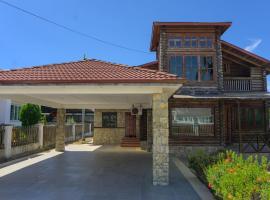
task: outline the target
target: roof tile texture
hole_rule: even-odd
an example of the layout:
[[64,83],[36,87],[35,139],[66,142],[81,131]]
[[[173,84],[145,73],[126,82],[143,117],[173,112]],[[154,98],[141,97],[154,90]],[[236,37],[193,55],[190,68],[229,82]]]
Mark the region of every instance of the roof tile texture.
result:
[[10,84],[8,83],[16,84],[25,83],[29,84],[40,83],[126,83],[163,82],[179,82],[180,80],[177,76],[163,72],[158,71],[133,67],[107,62],[92,59],[88,60],[73,62],[47,65],[6,71],[0,71],[0,84]]

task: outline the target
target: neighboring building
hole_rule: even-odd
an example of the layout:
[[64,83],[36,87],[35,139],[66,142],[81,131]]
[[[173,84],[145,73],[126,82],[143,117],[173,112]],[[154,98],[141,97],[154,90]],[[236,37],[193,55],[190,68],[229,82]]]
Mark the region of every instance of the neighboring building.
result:
[[[0,124],[8,124],[16,126],[21,126],[22,123],[19,119],[19,114],[21,106],[20,104],[17,104],[13,102],[9,99],[1,99],[0,102]],[[82,109],[69,109],[66,113],[66,118],[67,122],[82,123],[83,117],[83,113]],[[46,117],[46,121],[49,123],[55,123],[56,121],[56,110],[57,109],[43,106],[41,107],[42,115],[43,113]],[[94,119],[94,113],[92,110],[86,109],[84,113],[84,119],[85,123],[93,123]]]
[[21,126],[21,122],[19,119],[19,117],[20,105],[15,103],[11,102],[11,100],[7,99],[1,99],[0,102],[0,124],[10,124],[16,126]]

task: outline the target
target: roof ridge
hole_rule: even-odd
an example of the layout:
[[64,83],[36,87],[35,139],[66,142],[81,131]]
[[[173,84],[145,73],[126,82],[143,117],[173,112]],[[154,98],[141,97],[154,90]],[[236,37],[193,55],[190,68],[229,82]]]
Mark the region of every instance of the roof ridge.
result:
[[270,59],[269,61],[268,59],[258,55],[252,52],[248,51],[243,48],[231,43],[224,40],[221,40],[222,43],[229,45],[242,51],[251,56],[256,57],[256,58],[264,61],[265,62],[266,62],[270,63]]
[[177,77],[177,75],[166,72],[155,70],[149,69],[138,67],[134,66],[136,67],[131,67],[135,70],[142,71],[147,71],[153,73],[162,75],[166,75],[174,77]]
[[17,71],[31,69],[37,68],[50,67],[60,65],[70,64],[84,62],[88,60],[79,60],[77,61],[73,61],[65,62],[57,63],[47,64],[32,66],[26,67],[22,67],[13,69],[5,70],[5,72],[12,71]]

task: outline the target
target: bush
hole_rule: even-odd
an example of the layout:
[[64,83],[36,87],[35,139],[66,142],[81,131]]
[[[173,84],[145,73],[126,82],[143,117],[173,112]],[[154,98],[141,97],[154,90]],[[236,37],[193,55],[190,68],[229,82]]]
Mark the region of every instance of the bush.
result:
[[221,150],[217,152],[209,154],[206,154],[205,151],[201,150],[199,150],[192,154],[188,157],[189,167],[195,170],[200,179],[204,182],[207,182],[205,174],[205,171],[207,167],[217,162],[225,157],[225,153],[224,150]]
[[269,164],[266,158],[264,156],[261,160],[261,163],[259,163],[258,158],[250,156],[248,159],[244,159],[241,154],[240,156],[235,153],[231,151],[228,151],[223,159],[219,160],[214,164],[209,166],[205,169],[205,173],[208,183],[209,188],[213,190],[216,195],[224,199],[242,200],[245,199],[257,199],[270,200],[270,175],[268,171]]
[[31,104],[26,104],[22,106],[20,112],[20,121],[22,121],[22,125],[25,126],[30,126],[36,124],[40,121],[42,116],[40,106]]

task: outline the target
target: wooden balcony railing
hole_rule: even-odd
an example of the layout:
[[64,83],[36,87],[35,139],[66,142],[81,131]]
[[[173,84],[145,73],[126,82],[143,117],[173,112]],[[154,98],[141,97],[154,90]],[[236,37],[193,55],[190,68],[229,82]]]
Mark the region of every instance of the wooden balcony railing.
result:
[[252,87],[251,86],[251,79],[248,77],[224,77],[224,90],[227,91],[233,91],[231,92],[237,91],[241,92],[242,91],[251,91]]

